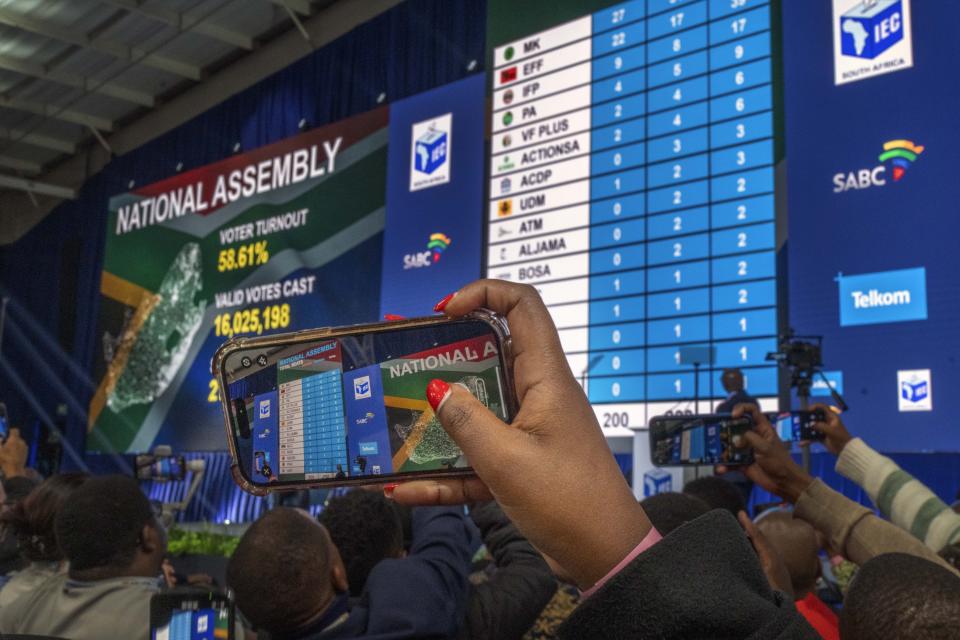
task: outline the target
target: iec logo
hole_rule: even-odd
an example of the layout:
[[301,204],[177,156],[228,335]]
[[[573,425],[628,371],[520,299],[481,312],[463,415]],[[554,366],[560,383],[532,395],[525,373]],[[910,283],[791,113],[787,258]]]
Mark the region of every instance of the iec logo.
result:
[[371,385],[369,376],[363,376],[355,378],[354,382],[354,396],[355,400],[365,399],[371,397]]
[[668,472],[658,467],[644,473],[644,497],[648,497],[672,491],[672,475]]
[[430,235],[428,240],[427,251],[404,255],[404,270],[417,268],[428,267],[439,262],[442,255],[450,245],[452,241],[450,237],[443,233],[438,232]]
[[411,136],[413,142],[411,154],[410,192],[435,186],[449,182],[452,148],[452,112],[413,125]]
[[269,398],[264,400],[260,401],[259,408],[259,419],[265,419],[270,417],[270,402]]
[[931,372],[928,368],[924,370],[898,370],[898,407],[900,411],[932,411],[932,395]]
[[841,49],[843,55],[873,60],[904,38],[904,26],[902,0],[866,0],[844,14],[840,17]]
[[849,326],[920,320],[927,320],[927,306],[925,276],[925,267],[847,276],[839,273],[836,279],[839,286],[840,326]]

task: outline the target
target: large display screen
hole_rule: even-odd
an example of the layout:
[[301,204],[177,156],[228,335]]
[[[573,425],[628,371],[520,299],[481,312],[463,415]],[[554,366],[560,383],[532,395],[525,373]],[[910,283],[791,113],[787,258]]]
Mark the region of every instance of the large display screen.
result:
[[492,112],[490,130],[487,273],[491,277],[536,285],[550,309],[574,374],[579,377],[605,428],[644,427],[649,415],[695,409],[690,400],[723,397],[718,374],[723,367],[742,368],[749,394],[770,398],[778,392],[777,369],[765,357],[776,350],[778,329],[775,241],[775,164],[778,152],[772,5],[766,0],[637,0],[622,3],[574,3],[597,10],[568,20],[572,3],[534,2],[515,8],[494,0],[490,11]]
[[[475,76],[148,185],[136,186],[110,200],[98,331],[101,338],[94,369],[97,388],[90,405],[87,450],[101,452],[144,452],[161,443],[183,450],[216,450],[225,448],[218,403],[220,390],[209,366],[216,347],[231,338],[379,320],[381,313],[427,314],[437,299],[480,275],[482,218],[483,77]],[[450,215],[450,201],[457,200],[457,215]]]

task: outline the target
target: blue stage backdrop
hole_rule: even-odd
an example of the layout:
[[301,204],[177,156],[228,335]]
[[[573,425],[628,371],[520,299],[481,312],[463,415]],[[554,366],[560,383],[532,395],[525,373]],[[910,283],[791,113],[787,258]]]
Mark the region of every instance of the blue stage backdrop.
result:
[[[954,68],[960,45],[949,26],[960,22],[960,3],[883,0],[870,10],[859,0],[824,0],[816,2],[784,2],[785,80],[789,208],[788,275],[790,323],[799,334],[824,335],[825,368],[840,380],[851,410],[845,418],[852,430],[878,449],[891,452],[960,451],[960,429],[955,391],[960,385],[960,255],[957,248],[959,185],[950,160],[960,145],[960,132],[952,116],[960,109],[960,77]],[[823,385],[816,393],[827,395]]]

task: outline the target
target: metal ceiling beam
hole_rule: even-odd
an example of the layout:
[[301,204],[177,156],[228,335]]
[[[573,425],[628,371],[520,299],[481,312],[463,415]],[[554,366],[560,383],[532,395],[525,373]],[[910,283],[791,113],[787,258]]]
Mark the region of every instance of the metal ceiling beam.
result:
[[113,131],[114,125],[112,121],[108,119],[68,109],[61,109],[54,105],[32,102],[19,99],[4,98],[0,95],[0,107],[23,111],[58,119],[67,122],[93,127],[103,131]]
[[69,44],[101,52],[123,60],[145,65],[193,80],[202,80],[202,69],[190,63],[155,54],[150,54],[141,48],[127,46],[120,43],[100,38],[92,38],[84,34],[52,25],[46,22],[34,19],[9,10],[0,8],[0,22],[14,27]]
[[77,199],[77,190],[48,183],[41,182],[0,174],[0,187],[18,190],[36,194],[47,195],[63,199]]
[[0,54],[0,68],[12,71],[35,78],[53,82],[67,86],[97,93],[128,102],[148,107],[155,107],[155,98],[148,93],[123,87],[112,83],[100,83],[87,77],[49,69],[43,65],[32,63]]
[[42,165],[38,163],[20,158],[4,155],[0,155],[0,166],[9,168],[33,174],[39,174],[42,170]]
[[252,37],[240,32],[209,21],[202,21],[180,12],[162,7],[150,6],[145,6],[142,0],[100,0],[107,4],[162,22],[181,31],[188,31],[206,36],[232,46],[251,51],[254,47],[254,41]]
[[279,5],[280,7],[287,8],[304,16],[310,16],[312,8],[310,0],[268,0],[273,4]]
[[0,140],[12,140],[32,146],[54,150],[71,155],[75,153],[77,147],[76,143],[51,136],[28,131],[21,129],[0,129]]

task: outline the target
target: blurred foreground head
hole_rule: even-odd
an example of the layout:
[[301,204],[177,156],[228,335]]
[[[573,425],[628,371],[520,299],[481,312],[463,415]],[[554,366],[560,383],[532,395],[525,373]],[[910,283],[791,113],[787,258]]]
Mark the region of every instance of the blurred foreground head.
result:
[[954,640],[960,636],[960,578],[945,568],[922,558],[900,553],[890,553],[875,557],[861,567],[849,587],[840,618],[840,629],[843,640],[874,640],[880,638],[887,640]]
[[790,575],[795,598],[799,600],[815,589],[820,570],[819,553],[819,545],[815,529],[807,522],[793,518],[792,513],[785,511],[773,511],[756,520],[757,526],[775,548],[783,561]]

